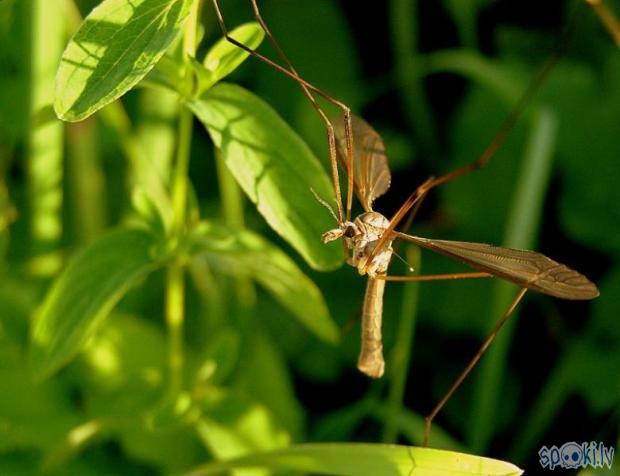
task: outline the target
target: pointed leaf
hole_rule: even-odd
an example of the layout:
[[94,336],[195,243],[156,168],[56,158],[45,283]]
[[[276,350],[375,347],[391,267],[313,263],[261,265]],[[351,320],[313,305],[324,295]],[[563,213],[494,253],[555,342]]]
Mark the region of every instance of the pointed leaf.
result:
[[[209,50],[203,62],[206,69],[211,72],[211,76],[212,82],[209,87],[230,74],[241,64],[245,61],[249,54],[227,40],[223,37]],[[250,48],[254,50],[260,45],[264,37],[264,32],[258,23],[253,22],[239,26],[229,33],[231,37]]]
[[62,57],[56,80],[57,92],[55,110],[59,118],[68,121],[79,121],[121,96],[141,80],[154,66],[180,31],[181,26],[194,0],[105,0],[90,13],[68,45]]
[[205,398],[202,418],[196,425],[196,430],[199,437],[212,454],[218,459],[229,459],[249,454],[258,451],[271,450],[286,447],[290,442],[290,437],[277,421],[273,414],[266,406],[242,393],[231,390],[220,389],[213,387],[209,391]]
[[289,257],[276,247],[258,235],[246,230],[237,230],[219,225],[202,222],[191,234],[191,253],[205,255],[211,266],[221,272],[234,275],[246,275],[252,277],[270,293],[303,324],[320,338],[335,343],[338,338],[338,330],[331,318],[324,300],[318,288],[297,266]]
[[152,235],[142,230],[118,230],[102,237],[76,255],[51,288],[41,306],[36,317],[31,336],[31,362],[34,372],[40,376],[46,376],[57,370],[79,351],[88,338],[112,308],[131,286],[155,267],[156,262],[150,254],[155,241]]
[[333,218],[314,198],[310,189],[332,204],[334,194],[328,176],[308,147],[299,137],[266,103],[243,88],[229,84],[220,83],[198,99],[191,101],[189,106],[205,126],[237,181],[273,229],[292,245],[313,268],[323,270],[334,269],[342,260],[342,252],[338,244],[324,245],[320,239],[322,233],[335,226]]
[[186,476],[198,476],[221,473],[235,468],[250,467],[265,467],[282,470],[310,472],[320,474],[352,475],[359,476],[391,475],[398,476],[459,476],[482,475],[520,475],[523,471],[511,464],[498,460],[442,450],[395,445],[375,444],[328,444],[298,445],[282,450],[265,453],[260,453],[227,462],[208,464],[186,474]]

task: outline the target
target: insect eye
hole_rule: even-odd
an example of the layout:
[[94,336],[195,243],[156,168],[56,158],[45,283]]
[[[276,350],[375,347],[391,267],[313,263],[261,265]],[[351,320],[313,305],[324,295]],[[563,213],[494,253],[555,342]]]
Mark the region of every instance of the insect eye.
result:
[[349,225],[350,226],[347,226],[343,234],[346,238],[351,238],[356,235],[355,230],[355,229],[353,226]]

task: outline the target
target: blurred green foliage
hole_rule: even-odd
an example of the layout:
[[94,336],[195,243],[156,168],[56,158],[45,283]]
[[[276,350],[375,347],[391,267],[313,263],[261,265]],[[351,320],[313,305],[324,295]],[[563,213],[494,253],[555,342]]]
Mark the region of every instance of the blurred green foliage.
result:
[[[268,470],[354,474],[409,474],[413,460],[424,474],[474,474],[517,469],[473,456],[453,462],[454,453],[378,445],[358,446],[352,442],[421,444],[424,416],[445,392],[516,291],[510,286],[479,281],[389,285],[386,292],[384,325],[387,375],[372,383],[355,371],[364,281],[348,266],[331,272],[340,262],[340,247],[321,245],[319,235],[335,224],[308,190],[330,197],[325,126],[293,80],[223,41],[210,1],[196,14],[191,0],[5,0],[0,3],[0,439],[0,474],[109,474],[198,473],[268,474]],[[539,446],[593,440],[617,444],[620,395],[620,95],[620,54],[595,14],[582,1],[513,4],[503,1],[393,1],[363,7],[353,2],[268,0],[260,3],[263,15],[300,74],[368,119],[384,137],[393,175],[392,189],[376,205],[388,217],[426,176],[441,174],[478,158],[558,40],[564,52],[549,78],[486,169],[434,191],[413,228],[416,234],[536,249],[590,276],[600,287],[601,297],[591,303],[566,303],[530,293],[498,344],[440,414],[430,445],[505,459],[536,472]],[[241,42],[258,48],[263,38],[247,1],[222,1],[227,24]],[[461,269],[443,258],[405,247],[402,254],[427,274]],[[265,41],[259,51],[276,58]],[[196,41],[187,32],[198,23]],[[61,62],[61,46],[70,44]]]

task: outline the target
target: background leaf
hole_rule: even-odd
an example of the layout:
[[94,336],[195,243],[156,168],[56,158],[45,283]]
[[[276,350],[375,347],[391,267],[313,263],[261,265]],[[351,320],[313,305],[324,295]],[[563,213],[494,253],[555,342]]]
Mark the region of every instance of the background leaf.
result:
[[102,237],[90,245],[74,258],[49,291],[38,312],[31,336],[31,361],[34,372],[40,376],[49,375],[60,367],[78,351],[97,326],[132,284],[144,276],[157,264],[152,255],[154,240],[148,232],[140,230],[119,230]]
[[308,147],[297,135],[268,105],[248,91],[232,84],[220,84],[206,92],[200,99],[191,101],[189,106],[205,126],[217,147],[221,149],[225,162],[247,195],[274,230],[290,243],[313,268],[324,270],[335,268],[342,261],[342,253],[338,244],[324,245],[320,239],[321,234],[335,225],[332,216],[312,197],[311,188],[320,196],[332,203],[333,191],[326,173]]
[[[209,50],[204,59],[203,63],[206,69],[211,72],[212,83],[205,86],[207,88],[219,81],[231,73],[241,64],[246,60],[249,54],[231,43],[227,39],[222,38]],[[236,28],[229,33],[230,36],[245,45],[254,50],[259,46],[264,38],[264,32],[258,23],[247,23]]]
[[62,57],[56,80],[57,94],[54,106],[57,116],[66,121],[80,121],[122,95],[136,84],[148,73],[161,57],[179,32],[183,21],[188,13],[193,0],[105,0],[89,14],[69,44]]
[[249,231],[240,231],[208,223],[202,223],[191,234],[191,254],[200,255],[204,254],[213,268],[225,274],[250,276],[269,292],[304,325],[319,337],[330,342],[336,342],[338,338],[338,330],[331,318],[321,293],[311,280],[305,276],[293,261],[285,254],[260,236]]

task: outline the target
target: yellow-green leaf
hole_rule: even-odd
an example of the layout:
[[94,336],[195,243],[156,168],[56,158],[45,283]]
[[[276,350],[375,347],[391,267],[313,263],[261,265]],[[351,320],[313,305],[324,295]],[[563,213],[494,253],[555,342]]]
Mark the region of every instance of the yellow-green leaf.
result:
[[[206,87],[209,87],[230,74],[247,58],[249,54],[237,46],[222,38],[211,48],[205,57],[203,63],[206,69],[211,72],[211,83]],[[230,32],[230,36],[241,43],[254,50],[259,46],[264,37],[264,32],[258,23],[253,22],[239,26]]]
[[325,443],[327,444],[305,444],[292,446],[286,449],[263,453],[259,453],[229,461],[207,464],[189,472],[184,476],[200,476],[218,474],[239,468],[256,467],[264,467],[277,470],[299,471],[320,474],[362,476],[447,476],[500,475],[505,476],[522,474],[524,472],[513,464],[489,458],[442,450],[395,445],[373,444]]
[[337,326],[331,318],[327,306],[319,289],[298,267],[285,253],[259,235],[246,230],[237,230],[219,225],[203,222],[191,233],[191,253],[205,256],[212,267],[220,272],[235,275],[245,275],[254,279],[309,329],[325,341],[336,342],[339,334]]
[[87,17],[68,45],[61,59],[56,80],[56,99],[54,107],[59,118],[68,121],[80,121],[125,93],[141,80],[153,67],[165,52],[179,32],[183,22],[194,0],[103,0]]
[[52,286],[37,313],[31,335],[31,364],[35,373],[39,376],[46,376],[57,370],[79,351],[101,321],[132,285],[154,268],[157,262],[152,256],[155,240],[151,234],[142,230],[118,230],[102,237],[77,254]]
[[207,129],[217,147],[221,149],[226,164],[244,191],[273,229],[292,245],[313,268],[321,270],[333,269],[342,262],[343,254],[339,244],[324,245],[320,240],[321,234],[337,225],[328,212],[312,195],[311,188],[324,199],[333,203],[334,192],[327,174],[309,148],[301,139],[278,115],[270,106],[248,91],[235,85],[220,83],[209,90],[199,98],[190,102],[189,106]]

